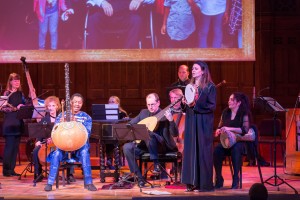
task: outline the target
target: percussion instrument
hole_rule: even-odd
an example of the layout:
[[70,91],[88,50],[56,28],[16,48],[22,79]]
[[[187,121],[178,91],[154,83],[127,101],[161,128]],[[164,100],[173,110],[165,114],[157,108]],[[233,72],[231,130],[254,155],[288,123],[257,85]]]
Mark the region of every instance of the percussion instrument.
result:
[[187,104],[192,104],[194,102],[196,93],[197,92],[195,88],[192,84],[188,84],[187,86],[186,84],[185,93],[185,97]]
[[230,131],[223,131],[220,135],[220,141],[223,147],[226,148],[231,148],[236,142],[241,141],[254,141],[255,139],[255,133],[253,129],[251,127],[248,132],[248,133],[243,136],[239,134],[236,134]]

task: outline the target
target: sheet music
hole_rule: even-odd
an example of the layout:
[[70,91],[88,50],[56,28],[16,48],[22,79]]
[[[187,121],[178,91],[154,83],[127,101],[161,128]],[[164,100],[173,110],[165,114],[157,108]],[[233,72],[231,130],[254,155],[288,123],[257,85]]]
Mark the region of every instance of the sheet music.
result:
[[272,108],[274,112],[286,112],[286,108],[285,110],[276,100],[271,97],[259,97],[261,98],[268,103],[268,105]]

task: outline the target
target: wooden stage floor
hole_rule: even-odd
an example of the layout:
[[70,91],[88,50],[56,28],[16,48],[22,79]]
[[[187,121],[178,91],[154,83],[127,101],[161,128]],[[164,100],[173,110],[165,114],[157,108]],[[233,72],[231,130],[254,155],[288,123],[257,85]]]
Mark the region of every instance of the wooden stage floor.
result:
[[[60,181],[60,186],[57,190],[54,184],[52,192],[45,192],[44,187],[46,183],[46,179],[39,183],[33,188],[33,174],[28,171],[26,177],[22,176],[21,180],[18,180],[18,177],[2,177],[2,165],[1,168],[0,181],[1,185],[0,194],[0,200],[2,196],[6,199],[132,199],[132,197],[151,197],[151,195],[145,194],[135,185],[132,189],[123,189],[105,190],[101,189],[103,185],[107,185],[113,182],[111,177],[106,178],[106,183],[100,183],[99,174],[99,170],[92,170],[94,185],[99,189],[95,192],[88,191],[83,188],[83,181],[80,168],[75,172],[76,182],[64,187],[62,185],[62,181]],[[235,190],[230,189],[231,183],[230,170],[228,166],[224,166],[223,171],[225,181],[224,184],[224,189],[211,192],[185,192],[185,189],[166,189],[164,185],[166,181],[161,181],[161,187],[149,188],[143,188],[142,191],[152,191],[154,190],[171,192],[171,194],[166,196],[177,197],[182,196],[187,197],[192,196],[196,197],[207,196],[233,196],[231,197],[242,195],[248,195],[248,191],[252,184],[259,182],[259,177],[257,167],[253,167],[243,166],[243,188]],[[285,174],[282,165],[277,168],[277,173],[280,178],[282,178],[299,192],[300,192],[300,176],[291,175]],[[294,194],[293,190],[285,184],[280,185],[279,187],[272,186],[265,184],[270,194],[275,195],[290,194]],[[264,180],[270,177],[274,174],[274,167],[262,167],[262,171]],[[16,168],[16,172],[21,173],[28,163],[24,162]],[[159,183],[159,180],[154,183]]]

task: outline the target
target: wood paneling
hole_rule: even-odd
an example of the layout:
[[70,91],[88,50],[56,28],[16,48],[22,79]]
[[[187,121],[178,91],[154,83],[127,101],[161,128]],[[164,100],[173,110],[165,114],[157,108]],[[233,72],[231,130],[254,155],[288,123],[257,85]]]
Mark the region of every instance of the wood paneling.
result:
[[[214,61],[208,62],[213,79],[216,84],[225,79],[228,83],[217,89],[218,94],[217,99],[216,121],[218,121],[221,112],[227,105],[228,98],[231,93],[235,91],[240,91],[244,92],[252,99],[254,85],[257,93],[263,88],[269,86],[271,90],[265,90],[260,94],[264,96],[272,96],[277,100],[285,107],[293,107],[300,88],[299,74],[300,54],[300,24],[299,3],[296,1],[288,1],[295,5],[284,7],[281,0],[273,1],[256,0],[255,34],[256,42],[256,61],[243,62],[245,61],[229,62]],[[124,62],[70,63],[71,93],[77,92],[82,93],[86,100],[84,106],[84,110],[90,113],[92,103],[106,103],[110,95],[116,95],[120,97],[124,108],[134,116],[138,114],[139,110],[145,107],[145,96],[151,92],[156,92],[160,95],[162,107],[165,107],[168,103],[166,89],[169,85],[177,79],[177,67],[181,64],[187,64],[191,67],[193,62],[187,61],[180,62]],[[56,95],[61,98],[65,98],[64,84],[64,63],[54,63],[29,63],[30,71],[31,76],[38,95],[49,90],[47,94],[41,96],[42,99],[50,95]],[[22,84],[26,94],[28,90],[21,64],[0,64],[0,81],[3,87],[6,85],[7,77],[12,72],[23,74]],[[286,9],[290,9],[289,13]],[[261,119],[258,115],[257,119]]]

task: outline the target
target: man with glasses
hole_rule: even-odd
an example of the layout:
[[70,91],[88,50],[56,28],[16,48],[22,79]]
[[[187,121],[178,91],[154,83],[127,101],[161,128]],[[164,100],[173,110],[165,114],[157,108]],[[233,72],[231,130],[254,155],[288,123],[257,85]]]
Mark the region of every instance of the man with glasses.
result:
[[[178,136],[178,129],[174,121],[170,110],[168,110],[164,113],[164,117],[158,122],[157,128],[153,132],[149,131],[150,138],[148,142],[143,141],[136,145],[134,142],[126,143],[123,148],[123,151],[128,162],[129,167],[131,172],[136,174],[138,179],[138,183],[139,187],[145,187],[145,181],[143,177],[135,159],[136,157],[141,155],[144,153],[149,151],[150,155],[150,160],[154,161],[154,168],[153,173],[157,174],[161,172],[160,166],[158,160],[158,153],[165,153],[168,151],[176,151],[178,150],[175,142],[173,138]],[[148,109],[142,109],[139,115],[132,119],[128,124],[136,124],[142,120],[148,117],[155,115],[161,111],[159,96],[155,93],[149,93],[146,98],[146,104]]]

